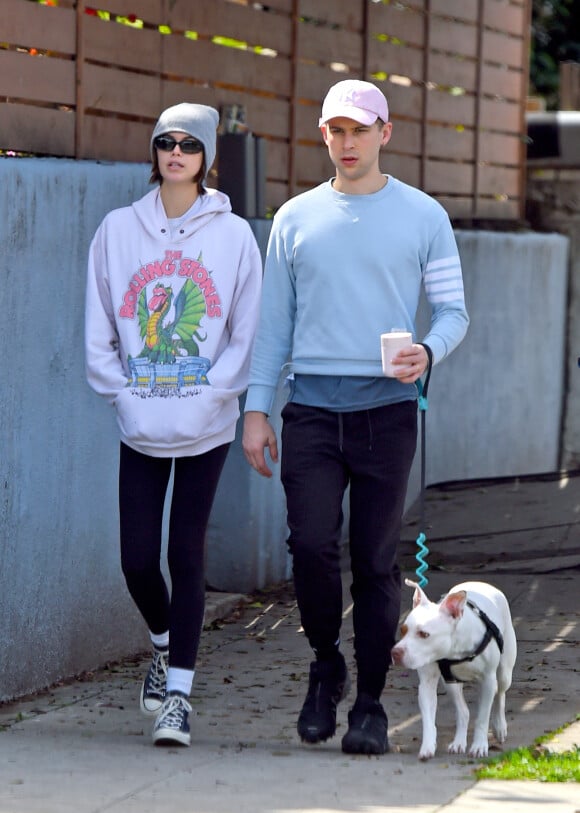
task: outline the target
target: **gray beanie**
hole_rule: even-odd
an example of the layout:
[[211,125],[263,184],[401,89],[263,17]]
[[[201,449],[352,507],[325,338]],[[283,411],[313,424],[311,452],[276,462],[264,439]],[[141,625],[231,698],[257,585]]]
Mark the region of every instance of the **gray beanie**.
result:
[[152,159],[156,152],[153,144],[155,137],[171,132],[182,132],[192,136],[197,139],[203,144],[206,169],[208,172],[215,160],[216,150],[216,133],[219,120],[219,115],[217,110],[207,105],[184,102],[168,108],[162,112],[156,124],[151,137],[150,148]]

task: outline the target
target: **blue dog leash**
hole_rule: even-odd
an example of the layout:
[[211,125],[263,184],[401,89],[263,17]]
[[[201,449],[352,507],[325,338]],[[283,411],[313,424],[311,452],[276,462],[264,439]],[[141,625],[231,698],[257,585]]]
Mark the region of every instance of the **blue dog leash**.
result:
[[426,544],[425,524],[425,480],[426,458],[426,413],[428,406],[428,400],[427,395],[433,361],[433,356],[430,346],[422,344],[427,353],[428,359],[427,373],[423,383],[419,378],[416,383],[419,392],[418,405],[421,416],[421,448],[420,501],[420,532],[416,540],[418,551],[415,556],[418,563],[416,571],[419,586],[423,587],[429,582],[425,574],[428,568],[426,560],[429,550]]

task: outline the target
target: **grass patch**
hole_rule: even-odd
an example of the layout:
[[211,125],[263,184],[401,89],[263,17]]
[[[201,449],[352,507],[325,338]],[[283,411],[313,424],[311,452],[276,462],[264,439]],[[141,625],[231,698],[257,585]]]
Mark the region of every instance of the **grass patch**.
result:
[[580,750],[569,751],[562,753],[553,753],[539,747],[519,748],[491,760],[483,767],[476,771],[477,779],[524,780],[532,780],[544,782],[580,782]]
[[[476,775],[478,779],[523,780],[531,780],[545,782],[580,782],[580,748],[576,747],[571,750],[562,752],[551,752],[545,745],[569,726],[566,725],[549,734],[537,738],[533,746],[516,749],[488,760],[485,765],[477,770]],[[580,720],[580,715],[575,719]]]

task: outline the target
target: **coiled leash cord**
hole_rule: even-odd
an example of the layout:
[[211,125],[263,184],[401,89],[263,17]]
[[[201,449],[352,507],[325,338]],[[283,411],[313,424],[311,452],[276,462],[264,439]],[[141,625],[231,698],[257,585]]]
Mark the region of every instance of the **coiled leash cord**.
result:
[[420,492],[420,532],[416,540],[419,551],[415,554],[418,565],[415,572],[417,577],[419,586],[423,587],[429,582],[425,574],[428,568],[426,560],[429,550],[426,544],[426,535],[424,531],[425,525],[425,480],[426,458],[426,413],[428,406],[427,394],[433,363],[433,356],[430,346],[420,342],[425,349],[428,357],[428,363],[425,381],[418,379],[416,383],[419,392],[418,405],[421,417],[421,453]]

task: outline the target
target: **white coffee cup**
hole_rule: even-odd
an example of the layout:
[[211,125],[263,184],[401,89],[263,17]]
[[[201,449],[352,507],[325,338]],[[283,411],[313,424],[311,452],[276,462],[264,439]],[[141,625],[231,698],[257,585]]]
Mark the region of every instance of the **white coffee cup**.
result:
[[382,366],[384,375],[388,377],[395,377],[395,371],[392,360],[402,348],[412,345],[412,333],[403,331],[392,331],[390,332],[381,334],[381,346]]

